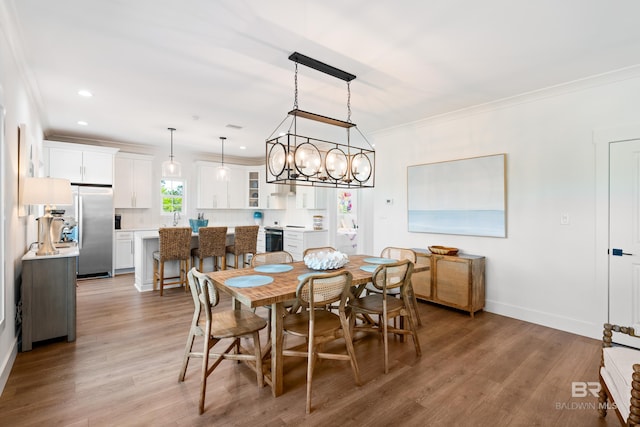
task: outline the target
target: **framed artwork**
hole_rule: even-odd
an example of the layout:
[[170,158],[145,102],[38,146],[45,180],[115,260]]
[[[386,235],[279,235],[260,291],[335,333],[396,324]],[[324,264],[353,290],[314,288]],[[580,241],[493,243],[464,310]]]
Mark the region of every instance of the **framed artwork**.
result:
[[21,217],[32,214],[30,211],[31,207],[22,203],[23,186],[26,177],[35,177],[35,163],[36,161],[33,144],[28,136],[26,124],[20,124],[18,128],[18,195],[19,199],[18,208],[18,215]]
[[[7,300],[6,297],[6,287],[4,267],[6,263],[6,258],[5,247],[7,246],[5,242],[6,238],[4,227],[6,214],[5,197],[6,199],[5,184],[5,179],[6,173],[0,173],[0,224],[3,224],[0,227],[0,331],[4,327],[6,314],[5,305]],[[5,110],[2,104],[2,99],[0,98],[0,164],[5,165]],[[2,96],[2,91],[0,91],[0,97]]]
[[495,237],[506,237],[506,154],[493,155],[427,164],[409,166],[407,172],[408,206],[408,231],[416,232]]

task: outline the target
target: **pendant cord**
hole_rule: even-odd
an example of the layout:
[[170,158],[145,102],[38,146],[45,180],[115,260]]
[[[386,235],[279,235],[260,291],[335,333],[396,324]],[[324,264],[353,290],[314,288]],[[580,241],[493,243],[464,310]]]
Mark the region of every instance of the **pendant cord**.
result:
[[296,61],[295,65],[294,82],[294,102],[293,109],[298,109],[298,64]]

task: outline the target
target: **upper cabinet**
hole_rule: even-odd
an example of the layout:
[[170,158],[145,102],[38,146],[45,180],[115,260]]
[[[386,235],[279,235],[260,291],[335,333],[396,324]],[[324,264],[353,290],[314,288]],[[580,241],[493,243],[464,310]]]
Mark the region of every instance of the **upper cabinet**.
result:
[[248,194],[246,187],[247,178],[245,174],[245,170],[240,167],[233,166],[229,167],[229,181],[217,181],[217,170],[220,163],[206,162],[197,162],[197,209],[237,209],[247,207],[246,193]]
[[153,158],[154,157],[150,156],[126,153],[118,153],[115,158],[114,164],[115,168],[114,179],[114,208],[152,208],[153,178],[152,174]]
[[225,182],[218,181],[216,176],[219,163],[200,161],[196,162],[197,170],[197,204],[196,209],[283,209],[283,197],[271,195],[276,193],[272,184],[266,184],[264,165],[258,166],[227,165],[229,169],[229,181]]
[[327,205],[326,201],[327,195],[327,189],[320,187],[304,186],[298,185],[296,188],[296,208],[301,209],[326,209]]
[[45,169],[49,177],[69,179],[73,183],[113,185],[113,174],[114,156],[119,149],[78,144],[50,141],[44,141],[43,146],[45,153]]

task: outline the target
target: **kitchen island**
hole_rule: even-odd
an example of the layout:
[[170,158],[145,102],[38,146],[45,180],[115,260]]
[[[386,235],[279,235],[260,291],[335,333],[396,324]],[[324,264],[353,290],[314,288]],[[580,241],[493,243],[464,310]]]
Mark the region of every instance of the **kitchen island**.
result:
[[[153,275],[153,252],[159,251],[159,236],[158,229],[134,231],[134,283],[137,290],[141,292],[154,290]],[[179,275],[178,261],[165,262],[165,277],[171,277]],[[213,271],[213,262],[212,257],[204,260],[203,271]],[[229,227],[227,231],[227,245],[233,244],[234,240],[234,228]],[[191,247],[193,248],[198,247],[198,234],[193,232]],[[164,288],[175,287],[179,285],[171,285]]]

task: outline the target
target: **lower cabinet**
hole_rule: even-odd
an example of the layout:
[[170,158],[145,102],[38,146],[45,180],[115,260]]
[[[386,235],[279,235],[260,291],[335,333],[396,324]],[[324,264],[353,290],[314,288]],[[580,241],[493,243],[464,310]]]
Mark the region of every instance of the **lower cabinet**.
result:
[[32,343],[66,336],[68,342],[75,341],[76,337],[76,274],[77,250],[74,256],[51,256],[37,257],[30,253],[23,257],[22,270],[21,300],[22,302],[21,351],[28,351],[32,349]]
[[115,258],[115,270],[134,269],[134,237],[133,232],[123,231],[116,231]]
[[303,258],[304,249],[315,247],[322,247],[328,245],[328,230],[323,230],[313,231],[309,230],[305,231],[299,230],[285,230],[283,240],[283,249],[291,254],[295,261],[301,261]]
[[426,264],[430,266],[430,270],[425,272],[417,273],[412,276],[412,282],[415,294],[417,298],[466,311],[473,317],[475,312],[484,308],[485,300],[485,257],[481,256],[462,254],[454,256],[433,254],[428,251],[416,249],[417,259],[417,264]]

